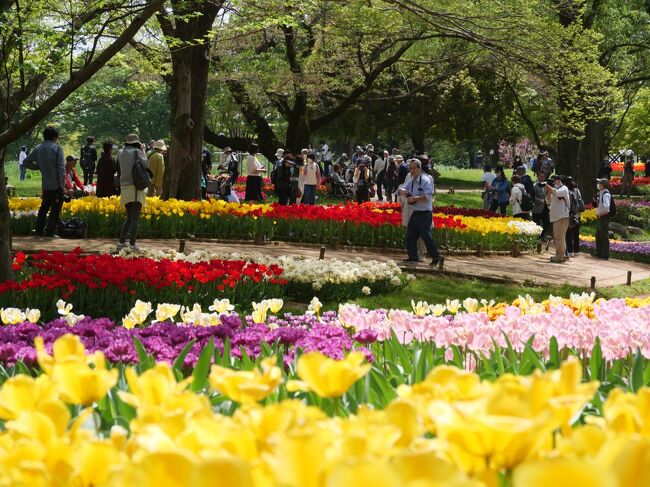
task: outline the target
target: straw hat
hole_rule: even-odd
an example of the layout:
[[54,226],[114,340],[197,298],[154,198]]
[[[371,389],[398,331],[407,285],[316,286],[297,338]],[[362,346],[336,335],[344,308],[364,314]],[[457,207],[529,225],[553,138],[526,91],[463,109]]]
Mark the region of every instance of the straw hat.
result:
[[282,158],[284,155],[284,149],[278,148],[275,154],[276,159],[277,158]]
[[163,151],[167,150],[167,148],[164,141],[163,140],[159,140],[153,143],[153,149],[155,149]]

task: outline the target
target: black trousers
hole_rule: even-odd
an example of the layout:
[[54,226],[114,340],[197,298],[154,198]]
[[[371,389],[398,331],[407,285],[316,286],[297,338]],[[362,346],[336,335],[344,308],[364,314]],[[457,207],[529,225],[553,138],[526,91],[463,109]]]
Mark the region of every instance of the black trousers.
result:
[[600,216],[597,221],[596,238],[596,256],[601,258],[608,259],[610,255],[609,234],[609,226],[610,216]]
[[538,225],[543,228],[543,230],[540,236],[540,239],[544,239],[546,236],[551,235],[551,228],[549,210],[546,205],[541,213],[533,213],[532,216],[533,221]]
[[[54,236],[59,220],[59,218],[63,203],[63,192],[60,188],[55,190],[43,191],[41,205],[38,212],[35,231],[36,235]],[[46,224],[46,217],[47,219],[47,227]]]
[[578,223],[573,227],[569,227],[567,231],[566,238],[566,247],[568,253],[579,253],[580,249],[579,242],[580,244],[580,223]]
[[83,173],[83,182],[84,186],[93,184],[95,169],[93,166],[92,168],[82,169]]
[[125,243],[127,236],[129,236],[130,244],[135,246],[137,235],[140,213],[142,208],[142,204],[136,201],[125,204],[127,217],[122,227],[119,240],[120,243]]

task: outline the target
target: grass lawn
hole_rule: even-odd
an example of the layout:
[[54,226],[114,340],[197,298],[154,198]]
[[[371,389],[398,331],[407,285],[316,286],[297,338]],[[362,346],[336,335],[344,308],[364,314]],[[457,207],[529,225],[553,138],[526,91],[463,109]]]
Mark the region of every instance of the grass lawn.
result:
[[481,189],[481,177],[483,173],[483,169],[462,169],[446,166],[437,166],[436,168],[440,173],[440,178],[439,187],[444,188],[465,189]]
[[16,195],[20,197],[40,197],[41,193],[41,175],[40,171],[30,170],[26,171],[26,180],[21,182],[19,179],[19,169],[16,161],[6,161],[5,166],[5,176],[8,177],[8,184],[12,185],[16,187]]
[[605,288],[598,291],[600,295],[605,298],[620,298],[640,296],[646,296],[650,295],[650,277],[649,279],[633,282],[631,286],[624,285]]
[[473,192],[461,193],[457,192],[453,194],[450,194],[443,189],[436,193],[435,202],[435,206],[441,207],[454,205],[454,206],[459,207],[481,209],[483,203],[481,195],[481,192]]

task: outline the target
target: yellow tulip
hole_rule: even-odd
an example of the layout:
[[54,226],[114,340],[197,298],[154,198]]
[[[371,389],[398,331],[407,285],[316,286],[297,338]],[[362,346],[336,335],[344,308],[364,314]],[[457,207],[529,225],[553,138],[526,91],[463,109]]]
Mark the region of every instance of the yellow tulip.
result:
[[268,302],[270,311],[273,313],[278,313],[282,308],[284,303],[282,299],[269,299]]
[[364,462],[356,464],[340,464],[328,475],[325,487],[357,487],[361,485],[366,485],[376,487],[394,487],[404,485],[400,476],[394,467],[384,462],[378,461],[373,462]]
[[565,487],[620,487],[615,477],[611,472],[594,462],[557,459],[531,463],[520,466],[514,471],[512,483],[513,487],[547,487],[552,486]]
[[479,301],[473,298],[466,298],[462,303],[464,308],[467,312],[472,313],[477,312],[479,308]]
[[607,424],[608,429],[622,433],[640,433],[645,436],[650,437],[650,388],[644,386],[635,394],[625,392],[619,389],[614,389],[610,394],[603,407],[603,415]]
[[131,368],[125,369],[125,374],[130,392],[120,391],[117,393],[123,401],[137,409],[164,405],[167,400],[185,391],[189,383],[193,379],[189,378],[181,382],[177,382],[170,365],[164,362],[159,362],[152,368],[147,370],[139,375]]
[[256,369],[252,371],[238,371],[213,364],[209,378],[210,384],[213,389],[227,396],[234,401],[242,403],[252,403],[260,401],[266,398],[282,382],[282,371],[275,365],[276,361],[275,356],[262,360],[260,370]]
[[267,316],[267,312],[269,308],[269,303],[265,300],[259,303],[252,302],[253,311],[251,315],[252,319],[254,323],[262,324],[265,323]]
[[425,301],[418,301],[416,304],[414,300],[411,300],[411,304],[414,314],[418,317],[423,317],[430,312],[431,312],[430,308],[427,302]]
[[0,390],[0,418],[4,420],[15,419],[21,412],[39,410],[47,405],[58,400],[58,395],[57,388],[47,375],[42,375],[37,378],[33,378],[22,374],[8,379],[2,386]]
[[299,377],[307,384],[310,389],[320,396],[330,398],[342,396],[356,381],[367,374],[370,370],[370,364],[365,364],[365,359],[363,353],[355,351],[350,353],[344,360],[334,360],[318,352],[311,352],[299,357],[297,371]]

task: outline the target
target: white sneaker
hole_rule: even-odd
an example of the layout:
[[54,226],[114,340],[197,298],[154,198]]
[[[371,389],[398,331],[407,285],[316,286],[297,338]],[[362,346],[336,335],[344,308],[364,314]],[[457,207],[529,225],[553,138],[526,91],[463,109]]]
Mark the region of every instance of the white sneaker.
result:
[[132,252],[138,252],[142,249],[136,245],[130,245],[129,248]]
[[118,242],[116,246],[117,250],[120,251],[126,247],[128,245],[125,243]]

